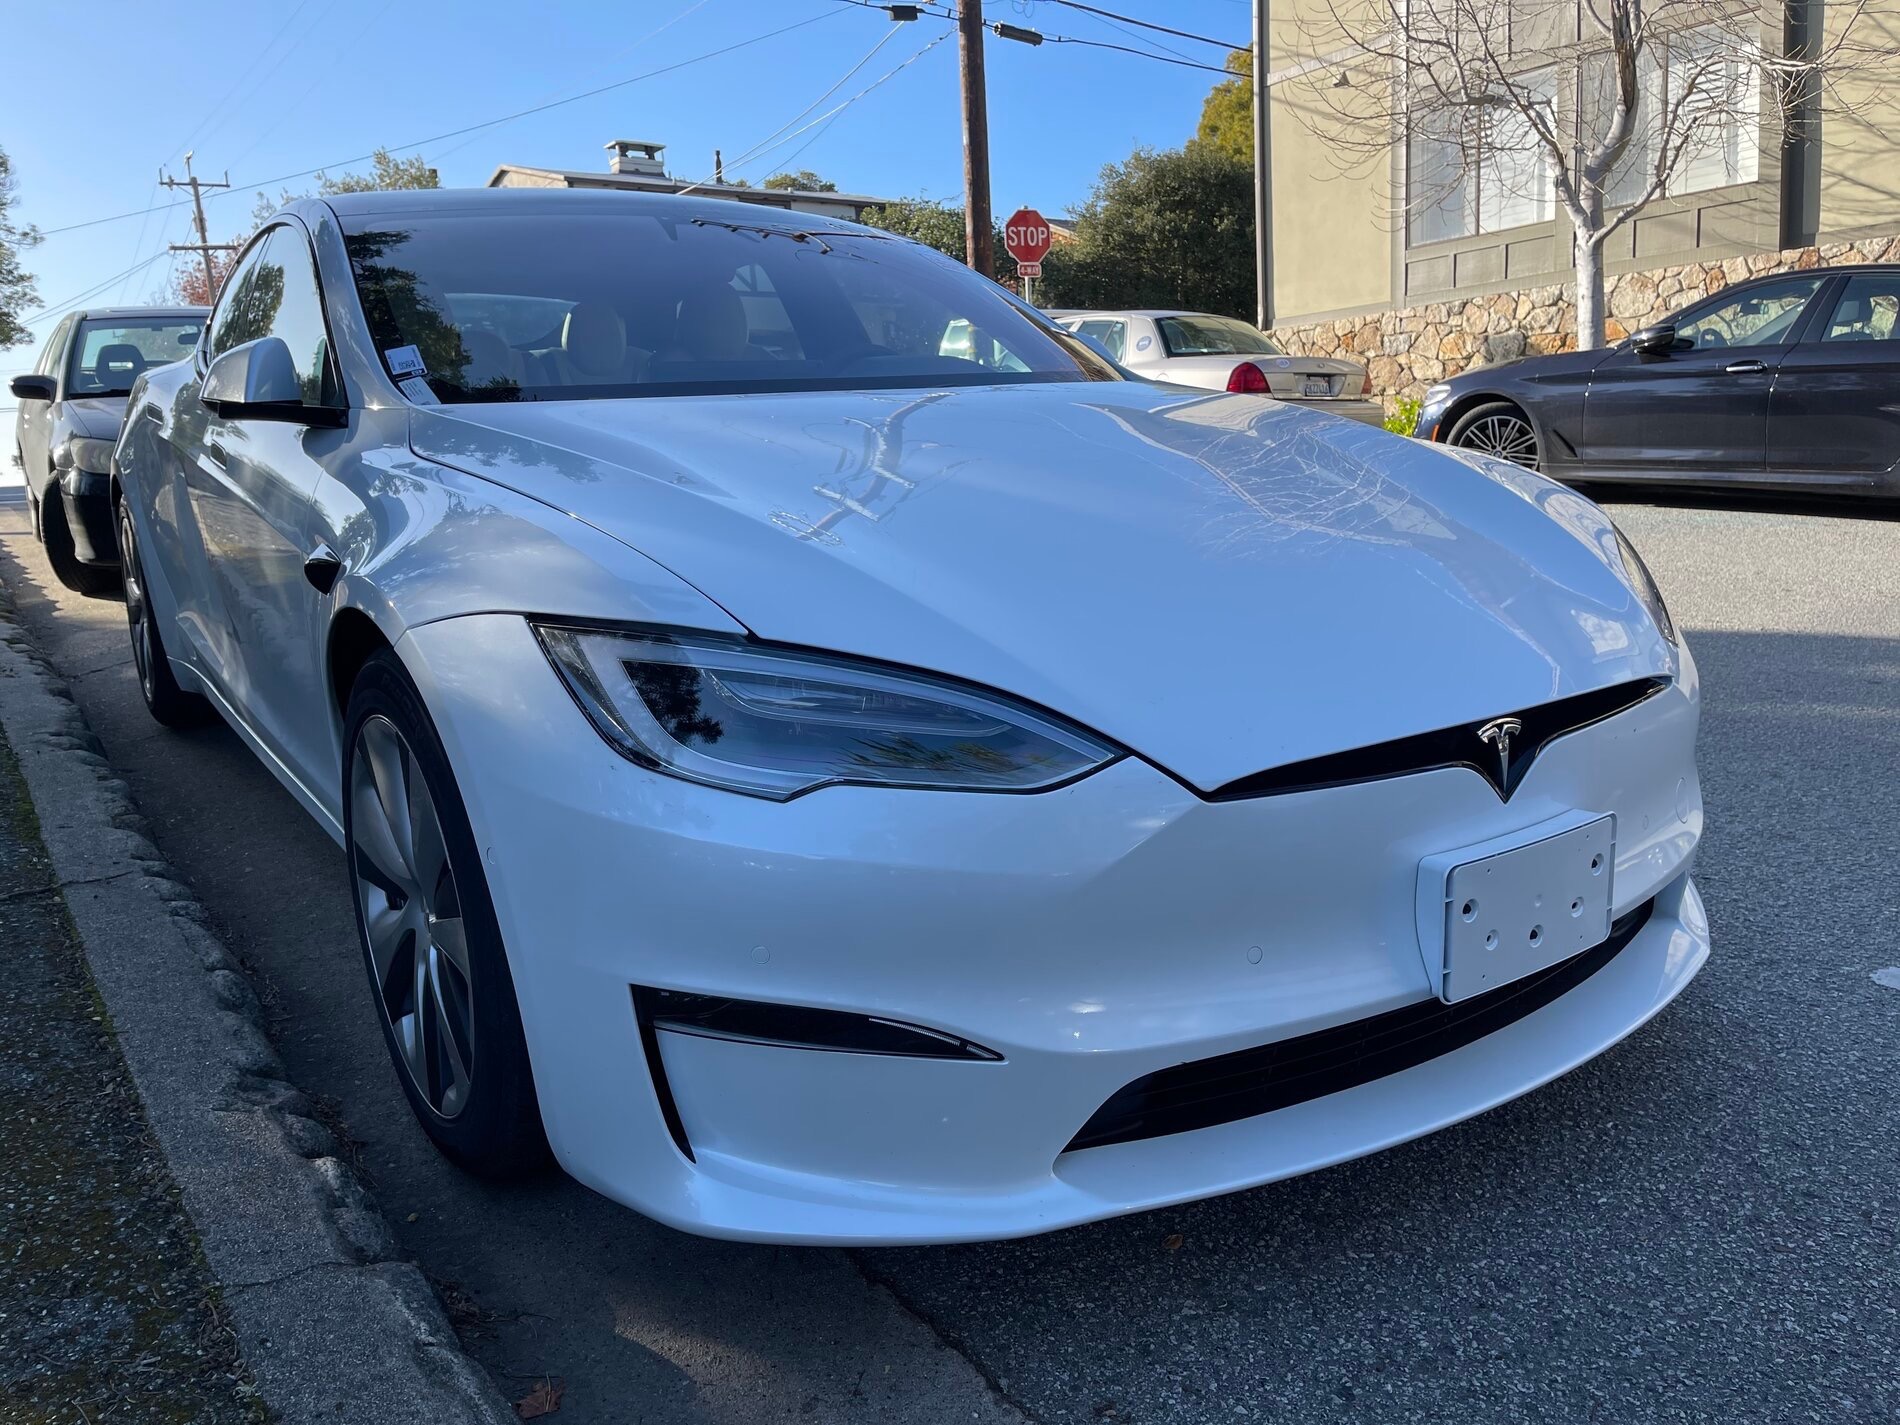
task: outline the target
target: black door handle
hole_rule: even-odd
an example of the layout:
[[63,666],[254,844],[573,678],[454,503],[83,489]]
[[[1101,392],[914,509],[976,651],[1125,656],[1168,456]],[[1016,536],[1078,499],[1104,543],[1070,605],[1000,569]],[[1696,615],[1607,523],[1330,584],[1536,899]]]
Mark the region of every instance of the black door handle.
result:
[[302,569],[307,580],[319,593],[329,593],[337,581],[343,569],[342,559],[326,544],[320,543],[306,558]]
[[1749,359],[1730,363],[1724,369],[1727,374],[1756,374],[1764,372],[1766,368],[1765,363],[1759,360]]

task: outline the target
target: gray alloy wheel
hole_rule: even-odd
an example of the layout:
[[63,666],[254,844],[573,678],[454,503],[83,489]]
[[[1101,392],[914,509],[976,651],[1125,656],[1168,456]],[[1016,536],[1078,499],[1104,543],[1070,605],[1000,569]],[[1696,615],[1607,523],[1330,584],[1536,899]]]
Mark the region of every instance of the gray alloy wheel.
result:
[[1451,433],[1447,443],[1508,461],[1533,470],[1541,469],[1541,454],[1537,434],[1526,416],[1515,406],[1506,402],[1495,402],[1478,407],[1461,418]]
[[351,762],[351,858],[353,879],[380,1006],[391,1032],[401,1066],[417,1098],[443,1120],[454,1120],[465,1107],[475,1074],[477,1045],[468,941],[456,880],[435,802],[409,743],[391,719],[376,713],[364,719],[357,730]]

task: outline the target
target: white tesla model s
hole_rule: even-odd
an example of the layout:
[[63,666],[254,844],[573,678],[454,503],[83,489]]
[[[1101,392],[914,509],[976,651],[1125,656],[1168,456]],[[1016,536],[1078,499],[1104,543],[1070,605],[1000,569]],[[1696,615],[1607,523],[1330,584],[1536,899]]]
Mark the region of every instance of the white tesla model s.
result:
[[115,454],[130,625],[146,700],[167,724],[215,707],[347,852],[371,997],[423,1130],[471,1171],[507,1175],[545,1160],[638,1210],[697,1233],[792,1242],[930,1242],[1022,1235],[1296,1175],[1437,1129],[1540,1085],[1626,1036],[1681,992],[1708,955],[1706,918],[1689,873],[1701,829],[1697,674],[1640,559],[1596,505],[1534,473],[1274,401],[1136,382],[953,260],[887,234],[761,207],[614,193],[482,191],[341,196],[290,204],[241,254],[194,358],[142,377]]

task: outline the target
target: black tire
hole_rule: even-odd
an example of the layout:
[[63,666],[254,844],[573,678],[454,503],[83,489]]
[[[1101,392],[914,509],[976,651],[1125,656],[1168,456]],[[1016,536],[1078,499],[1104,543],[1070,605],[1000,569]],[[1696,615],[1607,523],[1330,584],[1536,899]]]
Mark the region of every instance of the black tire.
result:
[[[441,1153],[469,1173],[488,1179],[520,1178],[545,1168],[549,1155],[513,981],[479,853],[459,789],[434,724],[398,657],[381,649],[368,659],[353,685],[346,716],[342,800],[356,923],[372,996],[390,1057],[417,1121]],[[398,898],[358,840],[358,754],[367,724],[378,737],[390,726],[400,735],[401,775],[407,788],[420,776],[440,828],[447,875],[435,879],[435,892],[454,897],[453,916],[461,921],[465,976],[441,956],[439,975],[465,1017],[466,1040],[457,1039],[458,1062],[468,1070],[452,1114],[445,1114],[434,1100],[443,1096],[436,1083],[419,1083],[399,1028],[403,977],[418,985],[413,961],[379,975],[366,915],[371,897],[381,894],[399,915],[409,897]],[[439,905],[431,897],[427,909],[429,953],[434,954]],[[364,776],[375,780],[374,756],[362,756]],[[410,956],[424,953],[419,937],[409,935]],[[420,1044],[424,1029],[420,1012],[411,1023]],[[423,861],[412,835],[409,862]]]
[[93,566],[83,563],[77,558],[63,508],[55,489],[49,485],[50,503],[42,501],[39,516],[44,547],[54,574],[67,589],[87,597],[103,598],[117,595],[121,587],[121,572],[117,568]]
[[136,672],[144,702],[153,718],[170,729],[184,729],[203,725],[211,720],[214,712],[206,698],[186,691],[176,682],[151,605],[130,514],[121,500],[116,508],[127,618]]
[[1534,425],[1523,410],[1512,402],[1499,400],[1481,404],[1464,413],[1454,424],[1445,442],[1449,445],[1471,449],[1536,470],[1543,469],[1541,444]]

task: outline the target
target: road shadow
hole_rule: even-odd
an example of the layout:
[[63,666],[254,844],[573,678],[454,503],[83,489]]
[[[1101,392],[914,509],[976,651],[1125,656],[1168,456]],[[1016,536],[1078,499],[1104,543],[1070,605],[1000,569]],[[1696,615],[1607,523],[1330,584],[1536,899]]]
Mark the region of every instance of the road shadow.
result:
[[1893,522],[1900,521],[1900,497],[1796,495],[1767,491],[1611,483],[1579,483],[1574,487],[1597,503],[1608,505],[1621,504],[1750,513]]

